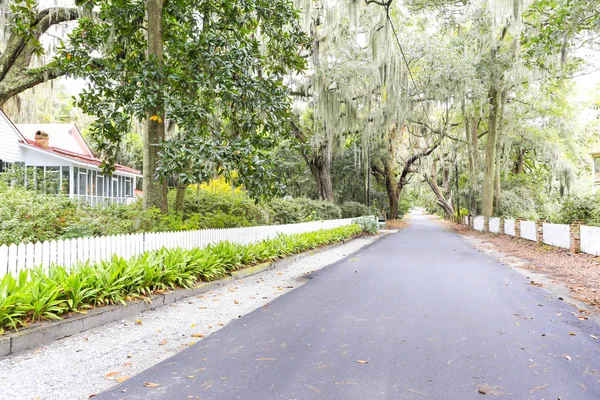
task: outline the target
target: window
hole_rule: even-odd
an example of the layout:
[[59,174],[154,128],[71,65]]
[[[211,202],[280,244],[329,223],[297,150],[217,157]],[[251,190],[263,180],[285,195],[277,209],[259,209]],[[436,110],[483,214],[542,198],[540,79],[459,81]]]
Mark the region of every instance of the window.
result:
[[83,169],[79,169],[78,178],[78,190],[77,194],[81,196],[84,196],[88,194],[88,188],[87,171]]
[[119,197],[119,181],[117,177],[114,177],[112,180],[112,197]]
[[96,195],[102,197],[104,196],[104,176],[99,174],[98,174],[96,178]]
[[55,166],[57,167],[45,167],[45,171],[43,179],[44,183],[44,192],[50,194],[59,194],[61,186],[61,167]]
[[126,197],[133,197],[132,182],[132,178],[127,177],[126,179],[125,177],[125,191]]
[[70,192],[70,167],[66,166],[68,167],[62,167],[62,175],[61,188],[61,192],[64,194],[69,194]]
[[595,173],[595,179],[596,181],[600,181],[600,156],[595,156],[594,162],[595,164],[595,169],[594,167]]

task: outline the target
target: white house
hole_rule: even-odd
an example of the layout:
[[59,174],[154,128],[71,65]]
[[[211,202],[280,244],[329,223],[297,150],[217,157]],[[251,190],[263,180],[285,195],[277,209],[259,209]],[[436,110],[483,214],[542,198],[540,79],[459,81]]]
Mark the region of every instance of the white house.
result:
[[140,171],[118,164],[114,173],[110,176],[102,173],[100,166],[102,161],[94,156],[77,127],[73,124],[23,124],[15,125],[0,109],[0,172],[4,171],[13,163],[33,168],[34,179],[51,176],[57,180],[56,191],[71,198],[79,198],[91,204],[100,204],[106,202],[128,203],[133,201],[137,178],[142,176]]

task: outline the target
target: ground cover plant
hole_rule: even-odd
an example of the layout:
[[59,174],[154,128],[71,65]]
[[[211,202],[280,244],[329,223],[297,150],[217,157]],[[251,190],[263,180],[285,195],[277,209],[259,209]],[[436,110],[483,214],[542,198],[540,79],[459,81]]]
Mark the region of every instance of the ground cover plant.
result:
[[107,261],[82,263],[68,270],[61,266],[52,266],[47,272],[39,268],[21,271],[17,277],[6,275],[0,282],[0,335],[6,329],[19,329],[37,321],[59,319],[71,312],[81,312],[89,308],[113,304],[124,304],[130,300],[145,299],[158,291],[181,288],[190,288],[200,282],[206,282],[221,278],[230,272],[246,266],[274,260],[321,246],[338,242],[360,233],[364,230],[356,224],[331,229],[290,235],[280,235],[274,238],[247,245],[224,242],[190,250],[176,249],[161,249],[128,259],[115,256]]

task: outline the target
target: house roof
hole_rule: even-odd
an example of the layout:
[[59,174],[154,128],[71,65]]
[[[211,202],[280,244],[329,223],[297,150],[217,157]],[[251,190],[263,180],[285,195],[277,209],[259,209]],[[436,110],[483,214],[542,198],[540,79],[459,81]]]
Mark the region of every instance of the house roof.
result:
[[41,131],[47,133],[49,137],[49,147],[63,150],[89,157],[93,157],[93,154],[83,137],[81,133],[75,124],[16,124],[15,126],[28,141],[35,141],[35,136],[36,132]]
[[[78,128],[75,124],[14,124],[20,137],[20,141],[23,146],[27,147],[76,162],[98,167],[102,164],[102,161],[94,156]],[[36,143],[35,139],[35,135],[39,130],[48,134],[48,147],[44,147]],[[125,166],[119,164],[115,164],[116,171],[141,176],[141,171]]]
[[[21,143],[22,146],[32,148],[38,151],[40,151],[79,163],[99,167],[103,161],[93,156],[86,156],[61,149],[50,147],[46,148],[36,144],[34,140],[25,139],[27,140]],[[125,166],[118,164],[114,164],[116,171],[141,176],[141,171]]]

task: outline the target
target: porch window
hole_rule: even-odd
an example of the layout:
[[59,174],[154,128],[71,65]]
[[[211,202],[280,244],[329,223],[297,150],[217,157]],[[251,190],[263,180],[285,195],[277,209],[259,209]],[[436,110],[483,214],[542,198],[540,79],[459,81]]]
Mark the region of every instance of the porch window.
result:
[[117,197],[119,197],[119,181],[117,177],[114,177],[112,180],[112,196],[116,198]]
[[133,191],[132,178],[128,177],[126,178],[125,179],[125,189],[126,197],[133,197]]
[[84,196],[88,194],[88,183],[87,170],[83,169],[80,168],[78,174],[78,187],[77,185],[78,190],[77,194],[81,196]]
[[50,194],[59,194],[61,186],[61,167],[55,166],[57,167],[44,167],[44,173],[43,177],[44,187],[44,192]]
[[100,197],[103,197],[104,195],[104,176],[102,175],[97,175],[96,180],[96,191],[97,189],[96,195]]
[[62,167],[61,188],[61,193],[65,194],[69,194],[70,192],[70,169],[67,165],[67,167]]

